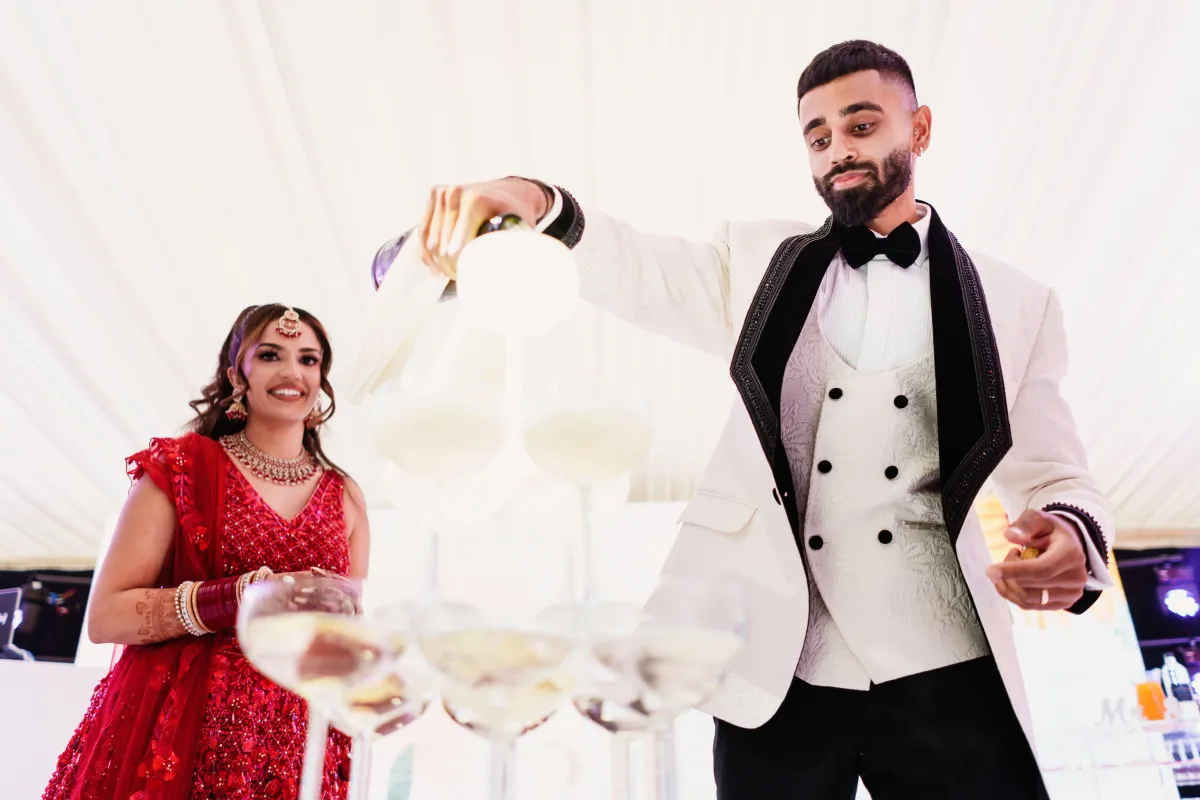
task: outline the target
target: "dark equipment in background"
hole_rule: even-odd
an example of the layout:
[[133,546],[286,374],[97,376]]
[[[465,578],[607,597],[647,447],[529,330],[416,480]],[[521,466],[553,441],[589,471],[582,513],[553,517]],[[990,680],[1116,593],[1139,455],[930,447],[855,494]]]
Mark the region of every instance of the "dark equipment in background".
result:
[[31,653],[36,661],[74,662],[78,645],[83,629],[83,621],[92,581],[92,571],[76,572],[39,570],[35,571],[0,571],[0,589],[18,588],[22,590],[20,607],[23,617],[22,625],[14,631],[12,645]]

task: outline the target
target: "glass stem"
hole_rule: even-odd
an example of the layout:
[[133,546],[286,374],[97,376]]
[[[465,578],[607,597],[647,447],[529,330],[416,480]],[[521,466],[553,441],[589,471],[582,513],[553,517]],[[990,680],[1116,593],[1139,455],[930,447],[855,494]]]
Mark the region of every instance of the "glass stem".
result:
[[523,396],[526,364],[525,339],[517,334],[507,334],[505,340],[505,400],[507,416],[512,431],[523,431]]
[[509,736],[504,736],[491,739],[491,763],[489,781],[489,800],[512,800],[516,797],[514,780],[515,776],[514,764],[515,760],[516,738]]
[[433,486],[433,499],[434,507],[430,526],[427,559],[426,590],[429,602],[434,602],[439,595],[440,587],[440,564],[441,554],[440,550],[441,506],[444,494],[443,489],[443,483],[440,479]]
[[640,794],[638,790],[638,776],[632,762],[632,750],[633,744],[630,736],[616,733],[612,738],[612,759],[611,770],[612,774],[611,783],[613,800],[637,800]]
[[372,758],[373,737],[361,734],[354,738],[353,743],[350,785],[348,792],[348,800],[370,800],[370,785]]
[[308,724],[299,795],[299,800],[321,800],[322,796],[326,749],[328,737],[328,719],[311,701],[308,705]]
[[650,735],[653,746],[653,761],[655,773],[655,800],[678,800],[678,792],[676,766],[675,760],[674,725],[672,723],[667,727]]
[[589,604],[594,601],[596,592],[595,569],[593,554],[593,507],[592,487],[588,485],[580,485],[580,501],[582,524],[577,556],[581,585],[581,594],[580,598],[584,604]]
[[436,526],[430,530],[429,543],[427,585],[427,593],[431,601],[438,597],[439,591],[440,559],[440,535]]

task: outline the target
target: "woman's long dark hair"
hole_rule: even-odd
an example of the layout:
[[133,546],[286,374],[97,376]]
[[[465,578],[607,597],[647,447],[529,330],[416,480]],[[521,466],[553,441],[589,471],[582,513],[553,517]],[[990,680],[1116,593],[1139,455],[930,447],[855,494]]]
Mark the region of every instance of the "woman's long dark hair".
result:
[[[244,430],[245,421],[234,421],[227,418],[226,411],[233,399],[234,387],[228,376],[229,368],[234,367],[245,385],[249,383],[242,369],[243,360],[250,347],[258,343],[268,326],[278,321],[289,308],[279,304],[249,306],[241,312],[228,334],[221,349],[216,372],[210,383],[203,388],[201,397],[188,403],[197,415],[186,428],[214,440]],[[329,405],[322,414],[319,425],[305,428],[303,443],[306,450],[324,467],[344,476],[346,474],[325,455],[320,442],[319,428],[334,415],[336,408],[335,394],[328,377],[334,357],[327,333],[319,320],[303,309],[294,308],[302,322],[311,327],[319,340],[322,351],[320,367],[321,389],[329,399]]]

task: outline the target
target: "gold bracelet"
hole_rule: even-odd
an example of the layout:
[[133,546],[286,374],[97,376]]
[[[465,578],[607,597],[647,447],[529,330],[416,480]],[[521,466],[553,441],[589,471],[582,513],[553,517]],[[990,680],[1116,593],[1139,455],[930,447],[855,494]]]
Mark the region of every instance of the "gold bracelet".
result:
[[177,587],[175,595],[176,612],[179,620],[188,634],[195,636],[201,636],[205,633],[197,626],[192,615],[189,598],[196,584],[191,581],[185,581]]
[[252,572],[248,572],[241,575],[238,580],[236,586],[236,599],[239,606],[241,605],[243,599],[245,588],[249,584],[254,573]]
[[188,582],[183,582],[176,588],[174,596],[174,604],[178,620],[186,632],[190,633],[190,628],[183,611],[182,599],[182,595],[188,585]]

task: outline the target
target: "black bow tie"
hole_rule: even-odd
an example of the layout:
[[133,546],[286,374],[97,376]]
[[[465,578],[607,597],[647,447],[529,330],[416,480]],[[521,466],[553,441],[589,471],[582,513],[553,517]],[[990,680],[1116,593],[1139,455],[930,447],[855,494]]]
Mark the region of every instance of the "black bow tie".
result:
[[857,269],[878,255],[883,255],[900,267],[907,268],[917,260],[921,251],[921,244],[919,235],[910,223],[906,222],[898,226],[886,237],[878,237],[865,226],[856,226],[845,231],[841,240],[841,253],[851,267]]

